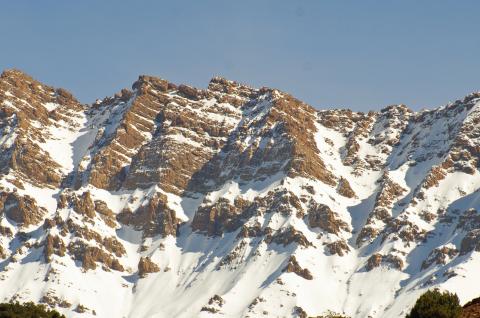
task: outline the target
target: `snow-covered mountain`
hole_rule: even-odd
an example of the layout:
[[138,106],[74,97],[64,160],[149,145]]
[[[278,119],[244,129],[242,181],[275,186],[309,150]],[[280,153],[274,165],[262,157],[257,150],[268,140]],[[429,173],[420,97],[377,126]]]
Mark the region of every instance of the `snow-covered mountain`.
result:
[[377,112],[361,113],[348,110],[318,110],[281,91],[268,88],[257,89],[218,77],[212,79],[206,91],[142,75],[129,89],[90,105],[82,105],[66,90],[49,87],[16,70],[6,70],[0,78],[0,302],[13,300],[43,302],[72,317],[296,317],[319,316],[331,311],[354,317],[402,317],[427,288],[438,287],[457,293],[463,303],[480,295],[480,212],[480,97],[478,93],[434,110],[414,112],[403,105],[392,105]]

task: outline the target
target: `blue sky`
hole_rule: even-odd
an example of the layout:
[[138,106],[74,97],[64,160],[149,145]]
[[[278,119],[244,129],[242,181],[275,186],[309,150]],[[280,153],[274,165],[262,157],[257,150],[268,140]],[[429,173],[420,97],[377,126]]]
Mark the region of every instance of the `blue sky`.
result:
[[212,76],[219,75],[256,86],[267,86],[282,89],[318,108],[345,107],[364,111],[402,102],[415,109],[435,107],[464,96],[470,92],[479,90],[480,50],[480,1],[406,1],[358,1],[224,1],[131,1],[87,0],[77,1],[2,1],[0,13],[0,68],[19,68],[46,83],[67,88],[83,102],[89,102],[114,93],[124,87],[130,87],[139,74],[155,75],[177,83],[185,83],[204,88]]

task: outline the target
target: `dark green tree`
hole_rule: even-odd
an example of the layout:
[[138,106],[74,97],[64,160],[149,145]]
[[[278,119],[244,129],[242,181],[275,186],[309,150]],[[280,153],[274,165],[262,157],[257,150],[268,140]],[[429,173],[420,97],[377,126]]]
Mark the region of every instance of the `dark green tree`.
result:
[[65,318],[65,316],[61,314],[54,310],[49,310],[43,305],[39,305],[29,302],[21,304],[17,302],[13,303],[0,303],[0,318]]
[[437,288],[426,292],[417,300],[411,311],[405,318],[457,318],[461,316],[462,308],[459,303],[459,299],[457,295],[446,291],[442,293]]

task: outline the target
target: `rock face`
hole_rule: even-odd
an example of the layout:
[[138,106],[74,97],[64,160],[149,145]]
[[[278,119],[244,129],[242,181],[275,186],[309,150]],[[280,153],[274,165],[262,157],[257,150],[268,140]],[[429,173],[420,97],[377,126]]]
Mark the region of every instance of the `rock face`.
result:
[[[476,296],[461,288],[480,277],[475,269],[480,256],[480,172],[480,93],[475,93],[438,109],[415,112],[402,105],[393,105],[376,112],[363,113],[337,109],[318,110],[277,89],[255,88],[219,77],[212,78],[206,89],[174,84],[160,78],[143,75],[130,88],[89,105],[81,105],[69,92],[42,84],[19,70],[6,70],[0,77],[0,297],[6,300],[41,301],[69,316],[130,317],[195,317],[215,314],[231,317],[268,317],[325,316],[336,311],[352,317],[401,317],[426,288],[445,287],[460,294],[463,302]],[[112,305],[104,299],[117,299],[121,305]]]
[[2,211],[9,219],[23,226],[28,226],[32,224],[37,224],[44,218],[42,218],[45,212],[45,210],[37,206],[35,199],[27,195],[22,197],[15,192],[11,193],[2,193],[0,200]]
[[463,239],[461,242],[460,249],[460,253],[462,254],[466,254],[473,251],[480,251],[480,229],[476,229],[467,233],[467,234]]
[[239,198],[232,204],[226,199],[220,199],[213,205],[202,206],[198,209],[192,222],[192,229],[203,232],[211,236],[220,235],[225,232],[231,232],[239,228],[242,224],[242,219],[244,220],[249,216],[249,212],[252,209],[248,209],[249,203]]
[[141,257],[139,262],[138,265],[138,273],[140,277],[144,278],[149,273],[155,273],[159,271],[160,270],[158,266],[159,265],[157,265],[151,261],[149,257]]
[[402,260],[398,256],[392,255],[382,255],[378,253],[375,253],[368,259],[366,267],[367,270],[370,271],[379,266],[384,265],[389,266],[395,269],[401,270],[404,266],[404,264]]
[[76,197],[76,195],[73,199],[73,210],[78,213],[82,215],[84,215],[90,218],[94,218],[95,216],[95,206],[93,201],[91,198],[90,191],[89,193],[88,191],[83,193],[80,197]]
[[164,237],[168,235],[176,235],[178,225],[180,222],[176,217],[175,211],[169,208],[167,202],[167,197],[162,194],[155,194],[145,206],[141,206],[134,214],[129,210],[124,211],[119,214],[117,218],[120,223],[127,225],[132,225],[136,228],[143,231],[144,236],[153,236],[159,234]]
[[447,246],[442,246],[444,247],[434,249],[429,255],[426,260],[422,263],[422,269],[425,269],[429,267],[433,264],[445,265],[450,260],[457,256],[458,252],[459,251],[455,248]]
[[349,229],[347,224],[343,221],[338,218],[338,217],[327,205],[314,203],[311,207],[308,213],[308,221],[309,225],[313,228],[317,227],[324,231],[334,234],[338,234],[342,230],[348,231]]
[[295,256],[292,255],[283,271],[289,273],[294,273],[303,278],[307,280],[312,280],[313,278],[309,270],[305,268],[301,268],[296,259]]
[[45,243],[45,249],[44,253],[46,262],[50,262],[51,261],[51,257],[54,253],[55,254],[61,257],[65,255],[66,249],[66,247],[62,239],[58,236],[56,236],[48,234]]
[[472,318],[479,317],[480,315],[480,298],[476,298],[476,299],[470,301],[464,305],[463,310],[461,316],[463,318]]

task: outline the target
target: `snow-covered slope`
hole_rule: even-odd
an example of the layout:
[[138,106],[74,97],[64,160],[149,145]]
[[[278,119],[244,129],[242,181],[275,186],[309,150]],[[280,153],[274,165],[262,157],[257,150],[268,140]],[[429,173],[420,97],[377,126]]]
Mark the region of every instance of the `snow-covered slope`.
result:
[[358,113],[347,110],[318,111],[287,94],[274,89],[256,89],[221,78],[213,78],[205,91],[142,75],[131,89],[89,105],[82,105],[66,90],[49,87],[18,71],[9,69],[0,76],[0,300],[41,301],[72,317],[301,317],[322,315],[330,311],[357,317],[402,317],[427,288],[440,287],[457,293],[464,303],[480,294],[474,282],[480,280],[480,193],[480,94],[474,94],[436,110],[413,112],[403,105],[390,106],[378,112]]

